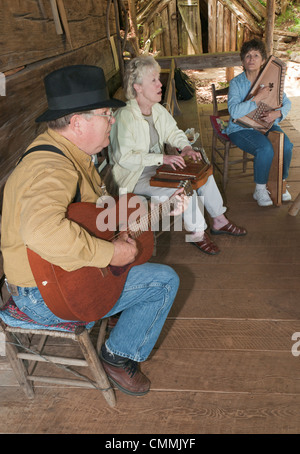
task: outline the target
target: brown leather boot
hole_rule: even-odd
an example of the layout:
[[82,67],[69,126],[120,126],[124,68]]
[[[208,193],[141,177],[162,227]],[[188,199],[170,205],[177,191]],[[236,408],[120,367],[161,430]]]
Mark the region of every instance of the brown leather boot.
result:
[[109,379],[118,389],[127,394],[135,396],[142,396],[149,392],[150,388],[150,381],[139,369],[139,363],[127,358],[124,358],[117,355],[108,355],[105,346],[102,346],[100,357],[104,369],[107,374]]

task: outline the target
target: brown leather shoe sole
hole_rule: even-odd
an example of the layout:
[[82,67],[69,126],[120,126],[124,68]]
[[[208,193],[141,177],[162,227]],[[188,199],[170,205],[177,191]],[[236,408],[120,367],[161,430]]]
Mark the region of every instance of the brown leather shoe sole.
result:
[[216,230],[211,228],[210,231],[210,233],[214,235],[227,234],[233,236],[243,236],[247,234],[247,230],[242,227],[237,226],[230,221],[227,224],[220,229]]
[[212,242],[208,235],[205,232],[203,238],[201,241],[196,242],[192,242],[193,246],[194,245],[203,252],[209,255],[215,255],[219,254],[220,250],[216,244]]
[[103,361],[101,361],[104,369],[107,374],[110,381],[121,391],[127,394],[134,396],[142,396],[148,393],[150,389],[150,381],[138,368],[133,375],[131,374],[130,367],[126,366],[126,363],[120,367],[113,366]]

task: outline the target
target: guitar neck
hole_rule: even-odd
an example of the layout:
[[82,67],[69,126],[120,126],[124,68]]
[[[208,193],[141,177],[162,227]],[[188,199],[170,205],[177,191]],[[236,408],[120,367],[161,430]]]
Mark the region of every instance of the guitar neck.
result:
[[162,203],[154,205],[151,205],[151,210],[137,221],[132,222],[128,226],[128,232],[132,238],[136,238],[140,236],[143,232],[151,229],[151,226],[158,225],[159,221],[165,216],[170,215],[170,205],[176,200],[176,196],[172,194],[172,196]]

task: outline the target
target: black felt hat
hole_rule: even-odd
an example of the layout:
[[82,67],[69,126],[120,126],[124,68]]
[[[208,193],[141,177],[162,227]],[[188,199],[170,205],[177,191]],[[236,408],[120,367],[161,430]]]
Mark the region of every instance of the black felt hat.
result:
[[37,118],[35,122],[41,122],[55,120],[68,114],[100,108],[109,107],[115,108],[125,106],[124,102],[117,99],[111,98],[109,96],[103,69],[97,66],[85,65],[74,65],[61,68],[47,75],[44,80],[45,87],[48,104],[48,110]]

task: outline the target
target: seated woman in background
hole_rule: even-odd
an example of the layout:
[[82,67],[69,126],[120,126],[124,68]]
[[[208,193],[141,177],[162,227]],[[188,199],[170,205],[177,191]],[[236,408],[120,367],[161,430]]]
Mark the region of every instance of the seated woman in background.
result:
[[[266,186],[274,154],[272,145],[268,137],[269,131],[275,131],[284,132],[278,125],[287,115],[291,107],[291,103],[284,92],[282,105],[279,109],[273,110],[263,114],[261,118],[268,122],[275,121],[270,130],[265,134],[252,128],[243,127],[233,121],[246,115],[257,108],[259,102],[266,100],[270,92],[270,88],[266,86],[260,87],[257,93],[250,100],[244,101],[267,59],[266,49],[262,41],[253,38],[251,41],[245,42],[242,46],[240,54],[244,70],[243,72],[231,80],[229,88],[228,99],[228,109],[230,114],[230,118],[228,126],[224,131],[229,137],[232,142],[242,150],[254,156],[254,180],[256,184],[255,191],[253,195],[259,206],[269,206],[273,204]],[[284,135],[283,179],[287,180],[292,154],[293,145],[285,133]],[[290,193],[286,190],[282,196],[282,201],[288,201],[292,199]]]
[[[157,167],[163,164],[167,164],[181,168],[185,167],[184,156],[188,156],[196,160],[201,159],[201,154],[193,150],[184,132],[178,128],[174,119],[160,103],[162,95],[162,85],[160,81],[160,67],[152,56],[140,56],[132,60],[127,64],[124,82],[125,95],[128,100],[127,105],[117,111],[115,118],[116,122],[112,126],[110,137],[111,141],[109,152],[110,162],[113,166],[114,179],[120,188],[126,188],[127,191],[146,196],[169,197],[175,191],[171,188],[156,187],[150,186],[150,179],[156,172]],[[207,227],[203,214],[203,207],[199,207],[197,193],[203,197],[204,205],[212,219],[212,227],[210,231],[213,234],[227,234],[237,236],[246,235],[246,229],[237,226],[227,219],[224,214],[226,210],[220,193],[212,174],[203,186],[193,193],[192,199],[184,214],[185,229],[190,233],[188,240],[206,254],[214,255],[220,252],[218,246],[212,242],[209,236],[205,231]],[[164,146],[165,142],[181,150],[181,154],[175,155],[164,155]]]

